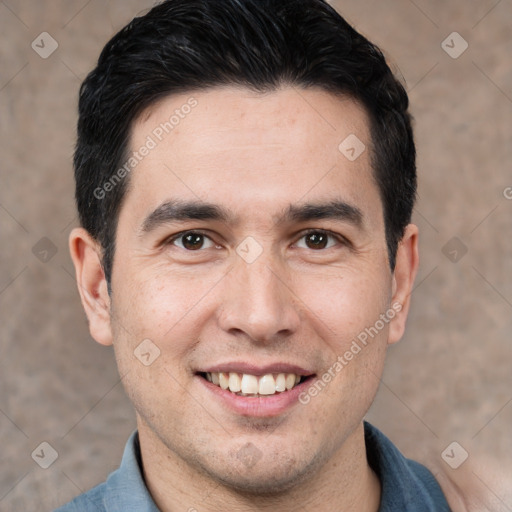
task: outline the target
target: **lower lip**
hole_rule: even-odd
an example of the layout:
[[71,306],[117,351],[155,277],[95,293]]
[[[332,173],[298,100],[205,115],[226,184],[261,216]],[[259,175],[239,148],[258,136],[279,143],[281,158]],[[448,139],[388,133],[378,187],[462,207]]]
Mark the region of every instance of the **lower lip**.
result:
[[270,417],[279,415],[298,402],[300,394],[304,391],[311,385],[314,378],[310,377],[290,390],[272,395],[262,396],[239,396],[212,383],[197,374],[196,376],[206,388],[211,393],[231,410],[240,415],[259,417]]

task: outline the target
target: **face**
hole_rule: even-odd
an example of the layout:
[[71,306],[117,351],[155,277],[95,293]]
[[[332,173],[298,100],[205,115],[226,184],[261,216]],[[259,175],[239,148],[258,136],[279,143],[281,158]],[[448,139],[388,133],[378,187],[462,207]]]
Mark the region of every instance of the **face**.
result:
[[[389,271],[382,206],[370,165],[370,137],[366,112],[353,100],[339,98],[321,90],[285,88],[263,95],[230,86],[168,97],[144,113],[132,128],[131,150],[147,147],[130,176],[130,183],[119,217],[108,312],[99,320],[92,318],[91,329],[98,342],[114,344],[117,362],[127,392],[136,409],[140,434],[157,439],[165,451],[184,466],[234,488],[263,492],[283,490],[309,476],[335,457],[360,423],[376,393],[388,344],[400,338],[405,320],[407,285]],[[349,147],[362,148],[366,148],[356,159]],[[178,109],[172,128],[165,124]],[[339,146],[350,135],[352,144]],[[397,257],[397,273],[404,259]]]

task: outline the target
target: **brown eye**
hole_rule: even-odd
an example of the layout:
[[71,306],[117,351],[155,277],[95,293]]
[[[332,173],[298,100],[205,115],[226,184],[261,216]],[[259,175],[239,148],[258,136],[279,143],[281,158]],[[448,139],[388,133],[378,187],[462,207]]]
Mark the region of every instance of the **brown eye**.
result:
[[191,233],[184,236],[183,237],[183,246],[187,249],[193,250],[198,249],[203,245],[203,235],[195,233]]
[[[302,235],[301,240],[304,239],[305,243],[307,249],[318,250],[327,249],[332,247],[336,245],[336,240],[339,244],[343,245],[343,239],[324,230],[311,230],[306,233]],[[335,240],[335,242],[328,246],[329,239]]]
[[326,247],[327,241],[327,235],[323,233],[316,232],[305,235],[306,240],[306,244],[311,248],[316,249],[322,249]]
[[[188,232],[183,232],[175,236],[169,240],[170,244],[176,245],[188,251],[196,251],[203,248],[209,248],[214,246],[214,245],[210,238],[204,234],[200,232],[194,231],[186,231]],[[210,247],[203,247],[206,241],[210,242]],[[181,244],[175,243],[177,241],[181,241]]]

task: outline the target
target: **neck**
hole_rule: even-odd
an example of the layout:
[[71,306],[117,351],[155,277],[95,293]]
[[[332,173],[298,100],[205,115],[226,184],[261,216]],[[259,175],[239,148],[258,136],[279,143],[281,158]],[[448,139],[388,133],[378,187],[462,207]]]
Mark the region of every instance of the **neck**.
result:
[[175,510],[201,510],[201,512],[216,512],[228,510],[237,510],[249,512],[267,510],[287,512],[301,508],[308,509],[314,507],[322,512],[347,511],[378,512],[381,490],[380,481],[367,463],[363,423],[359,425],[338,450],[313,474],[289,489],[267,495],[257,495],[229,487],[214,478],[202,469],[191,465],[166,447],[139,417],[138,423],[144,478],[155,503],[162,512],[169,512]]

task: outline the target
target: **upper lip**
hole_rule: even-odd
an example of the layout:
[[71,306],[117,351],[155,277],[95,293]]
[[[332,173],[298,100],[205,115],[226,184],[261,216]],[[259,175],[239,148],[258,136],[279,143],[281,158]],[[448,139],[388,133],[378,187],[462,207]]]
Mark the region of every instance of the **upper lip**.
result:
[[231,373],[229,372],[244,374],[248,374],[256,376],[262,376],[268,374],[290,373],[302,376],[309,376],[315,373],[297,365],[281,362],[277,362],[269,364],[260,365],[244,362],[228,362],[211,366],[198,370],[198,373]]

